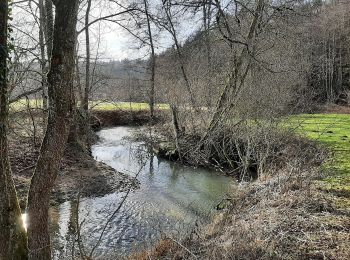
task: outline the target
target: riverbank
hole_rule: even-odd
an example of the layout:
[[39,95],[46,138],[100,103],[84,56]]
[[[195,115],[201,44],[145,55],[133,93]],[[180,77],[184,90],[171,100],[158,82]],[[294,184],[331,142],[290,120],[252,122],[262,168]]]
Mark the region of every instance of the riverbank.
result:
[[[302,167],[291,162],[272,174],[261,175],[256,181],[252,182],[241,183],[230,195],[229,207],[215,218],[212,224],[202,227],[194,231],[192,235],[184,239],[165,239],[159,242],[152,250],[134,254],[129,259],[166,259],[170,258],[183,259],[350,259],[350,202],[349,183],[350,169],[349,158],[350,144],[349,140],[350,132],[350,114],[329,114],[301,115],[290,118],[283,122],[283,127],[291,127],[296,134],[314,140],[320,151],[325,149],[331,152],[329,158],[320,166],[307,164]],[[320,156],[313,151],[310,155],[314,157]],[[295,153],[303,158],[303,154]]]
[[[350,167],[348,162],[350,148],[349,135],[350,115],[329,114],[300,115],[289,118],[282,123],[284,128],[291,128],[300,138],[289,134],[288,146],[283,147],[275,156],[283,158],[285,165],[266,174],[261,174],[254,182],[242,182],[231,192],[224,208],[218,214],[210,225],[200,226],[187,238],[164,238],[150,250],[132,254],[129,259],[164,259],[176,257],[182,259],[350,259],[350,208],[349,179]],[[101,196],[117,191],[123,191],[132,185],[136,186],[132,179],[101,163],[95,162],[92,157],[86,158],[73,158],[68,155],[63,160],[58,181],[53,192],[53,205],[76,198],[80,189],[82,196]],[[11,159],[15,181],[23,206],[26,199],[26,194],[35,161],[38,155],[39,146],[33,144],[33,136],[26,138],[15,135],[10,137]],[[131,120],[133,125],[147,124],[148,116],[146,112],[139,111],[125,116],[121,111],[100,112],[99,119],[102,127],[126,124]],[[328,149],[330,157],[321,165]],[[151,142],[165,141],[161,138]],[[39,135],[36,143],[40,143]],[[309,142],[305,138],[315,140]],[[157,127],[165,126],[160,123]],[[165,152],[170,148],[163,148]]]
[[[114,170],[114,169],[96,160],[88,154],[71,152],[68,146],[65,155],[61,163],[59,171],[59,175],[52,193],[52,204],[59,204],[63,202],[75,199],[78,195],[86,197],[93,196],[101,196],[115,192],[122,192],[132,187],[133,189],[138,187],[138,183],[128,175]],[[41,141],[43,137],[43,129],[41,115],[41,111],[37,110],[21,111],[19,106],[17,110],[11,117],[11,130],[9,133],[9,148],[12,171],[14,181],[20,201],[21,209],[25,209],[30,182],[39,153]],[[97,130],[107,127],[126,125],[140,126],[149,123],[149,111],[146,109],[106,109],[100,106],[103,110],[94,109],[92,112],[93,117],[91,123],[92,129]],[[159,108],[153,122],[160,122],[166,118],[166,112]]]
[[[57,205],[66,201],[75,200],[78,196],[85,197],[97,197],[116,192],[123,192],[130,188],[135,189],[139,186],[138,182],[125,173],[118,172],[111,167],[101,162],[97,162],[93,157],[88,154],[82,153],[74,153],[68,146],[60,166],[58,178],[56,181],[51,197],[51,205]],[[31,179],[37,159],[39,155],[41,141],[43,137],[42,127],[41,123],[36,123],[35,134],[30,126],[26,125],[30,122],[30,115],[21,114],[17,117],[11,118],[14,123],[20,122],[22,124],[12,124],[12,130],[9,134],[9,153],[12,170],[12,174],[22,210],[26,208],[26,201]]]
[[[75,200],[79,196],[84,197],[88,197],[92,196],[97,197],[116,192],[122,192],[127,190],[131,187],[138,188],[138,182],[127,175],[116,171],[112,168],[100,162],[97,162],[91,157],[70,158],[67,154],[63,159],[59,171],[59,175],[51,196],[51,204],[56,205],[66,201]],[[21,208],[25,209],[30,182],[39,149],[38,147],[34,148],[26,139],[21,140],[17,139],[15,144],[11,141],[10,150],[11,162],[14,182],[16,187],[20,202]]]

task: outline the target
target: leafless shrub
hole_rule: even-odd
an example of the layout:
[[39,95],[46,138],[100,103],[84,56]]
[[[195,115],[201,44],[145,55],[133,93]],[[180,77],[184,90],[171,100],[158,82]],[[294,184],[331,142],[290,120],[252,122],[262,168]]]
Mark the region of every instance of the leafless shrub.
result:
[[231,205],[229,209],[216,217],[212,224],[206,227],[198,234],[184,240],[180,243],[192,253],[174,244],[168,249],[167,253],[162,252],[161,259],[191,259],[191,253],[201,259],[348,259],[348,247],[350,223],[343,220],[349,217],[349,212],[335,210],[332,200],[327,194],[319,192],[313,180],[319,177],[318,168],[311,165],[303,169],[297,168],[292,165],[282,168],[273,175],[258,182],[241,184],[231,194]]
[[[182,160],[187,163],[196,166],[201,166],[215,168],[228,174],[237,176],[241,180],[247,180],[259,178],[265,178],[269,175],[273,175],[279,169],[289,167],[295,169],[301,170],[308,167],[320,165],[326,157],[326,152],[318,147],[310,141],[297,136],[273,121],[259,121],[245,120],[245,121],[225,125],[219,128],[202,143],[198,145],[201,141],[201,136],[194,133],[183,133],[179,138],[179,146],[181,153]],[[172,139],[171,131],[168,131],[169,138]]]

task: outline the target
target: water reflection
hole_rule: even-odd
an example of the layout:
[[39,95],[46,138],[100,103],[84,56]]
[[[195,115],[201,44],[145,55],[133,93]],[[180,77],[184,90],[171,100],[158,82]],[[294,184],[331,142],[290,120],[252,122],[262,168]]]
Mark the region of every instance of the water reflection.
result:
[[83,245],[77,245],[77,233],[72,224],[76,218],[77,202],[72,201],[61,204],[56,210],[58,215],[54,237],[54,243],[56,247],[55,256],[62,259],[83,248],[84,252],[90,252],[98,240],[103,229],[105,229],[102,241],[94,252],[99,256],[104,255],[106,260],[108,255],[123,254],[128,253],[133,250],[137,250],[150,244],[164,234],[177,234],[185,232],[195,225],[196,220],[208,220],[214,211],[214,207],[228,191],[231,181],[228,177],[202,169],[195,169],[186,167],[167,161],[162,160],[153,155],[148,153],[141,143],[129,141],[128,139],[136,129],[127,127],[118,127],[99,131],[101,141],[91,149],[94,156],[98,161],[102,161],[119,171],[132,175],[140,171],[138,178],[141,184],[139,189],[130,193],[127,199],[119,211],[106,226],[107,221],[118,206],[124,194],[111,194],[98,198],[82,198],[79,203],[79,222],[81,226],[81,240]]
[[23,226],[25,230],[26,231],[27,231],[28,225],[28,221],[27,217],[28,219],[28,214],[27,213],[23,213],[22,216]]

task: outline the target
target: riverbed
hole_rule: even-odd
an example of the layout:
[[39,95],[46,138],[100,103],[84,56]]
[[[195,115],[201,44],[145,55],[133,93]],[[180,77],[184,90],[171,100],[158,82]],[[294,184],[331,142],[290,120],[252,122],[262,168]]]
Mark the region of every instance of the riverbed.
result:
[[132,138],[136,131],[147,131],[147,128],[125,127],[115,127],[102,130],[98,132],[99,142],[92,147],[92,153],[95,159],[112,167],[117,171],[136,177],[140,184],[139,188],[130,192],[121,207],[117,210],[126,193],[114,193],[99,197],[80,198],[78,219],[80,224],[81,244],[77,243],[76,231],[73,224],[77,217],[74,210],[77,206],[77,201],[68,201],[56,207],[51,210],[54,249],[56,259],[67,259],[82,249],[88,256],[93,249],[93,255],[107,259],[128,254],[148,247],[162,237],[173,237],[182,236],[192,230],[196,225],[207,223],[216,212],[216,206],[227,194],[234,184],[234,180],[220,173],[210,170],[188,167],[159,158],[150,152],[142,142],[136,141]]

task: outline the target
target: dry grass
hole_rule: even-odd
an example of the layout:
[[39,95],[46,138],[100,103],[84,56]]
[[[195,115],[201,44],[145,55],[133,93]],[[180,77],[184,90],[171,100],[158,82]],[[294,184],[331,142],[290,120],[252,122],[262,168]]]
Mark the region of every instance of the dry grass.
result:
[[162,257],[164,257],[171,251],[175,244],[174,242],[168,239],[163,239],[159,241],[158,241],[157,245],[151,250],[147,251],[148,250],[145,250],[141,252],[131,254],[128,259],[136,260],[141,260],[158,259]]
[[[166,254],[156,255],[152,259],[294,259],[350,259],[350,210],[347,199],[330,192],[328,193],[320,189],[316,181],[324,178],[320,165],[326,158],[326,152],[304,138],[300,138],[288,133],[284,135],[278,134],[270,141],[274,141],[273,153],[277,157],[271,157],[265,171],[258,175],[258,179],[253,182],[241,183],[231,194],[231,205],[223,212],[208,226],[202,227],[200,231],[195,231],[193,235],[181,241],[181,246],[175,243],[168,249]],[[148,259],[135,257],[134,259]],[[143,252],[144,257],[148,253]]]
[[[312,179],[318,177],[317,171],[313,170],[291,176],[285,171],[272,178],[254,183],[240,186],[232,196],[233,200],[230,209],[216,217],[212,224],[204,228],[199,234],[182,242],[198,259],[350,259],[350,214],[349,210],[337,208],[331,195],[320,192],[313,184]],[[194,257],[181,247],[173,244],[166,255],[162,254],[150,259],[190,259]],[[135,259],[147,259],[145,258],[131,258]]]

